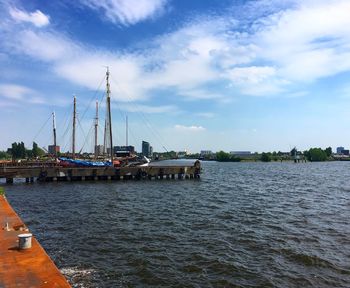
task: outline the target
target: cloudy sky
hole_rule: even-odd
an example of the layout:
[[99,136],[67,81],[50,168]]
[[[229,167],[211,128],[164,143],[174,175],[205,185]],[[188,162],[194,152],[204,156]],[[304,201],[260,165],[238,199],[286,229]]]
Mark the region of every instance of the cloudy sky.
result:
[[34,139],[41,147],[52,143],[50,114],[56,112],[59,145],[66,151],[70,149],[72,103],[74,93],[78,100],[78,149],[92,150],[92,127],[96,100],[101,100],[99,142],[103,142],[105,67],[109,66],[111,79],[114,144],[125,145],[125,116],[129,118],[129,142],[139,150],[142,140],[149,141],[156,151],[185,149],[189,151],[212,150],[288,151],[295,146],[299,148],[350,146],[350,136],[347,132],[350,120],[350,0],[263,0],[259,1],[223,0],[86,0],[68,1],[0,0],[0,149],[4,150],[15,141],[23,141],[30,147]]

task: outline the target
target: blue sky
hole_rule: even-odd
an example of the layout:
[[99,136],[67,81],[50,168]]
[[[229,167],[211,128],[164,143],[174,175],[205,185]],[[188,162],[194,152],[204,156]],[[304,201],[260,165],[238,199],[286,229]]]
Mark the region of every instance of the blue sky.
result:
[[[0,149],[5,149],[15,141],[24,141],[29,148],[33,140],[44,147],[52,142],[51,124],[49,118],[52,111],[56,112],[59,145],[65,150],[70,150],[70,128],[73,94],[78,98],[78,146],[85,151],[92,150],[92,133],[95,99],[103,99],[104,84],[100,85],[105,73],[105,66],[110,66],[112,98],[114,144],[125,145],[125,115],[129,118],[129,142],[139,150],[142,140],[149,141],[156,151],[164,151],[163,146],[169,150],[197,152],[204,150],[288,151],[295,146],[302,150],[311,147],[348,146],[350,138],[347,132],[350,115],[350,0],[264,0],[260,1],[196,0],[136,0],[18,1],[0,0],[0,120],[1,126]],[[104,107],[102,103],[99,140],[102,144]]]

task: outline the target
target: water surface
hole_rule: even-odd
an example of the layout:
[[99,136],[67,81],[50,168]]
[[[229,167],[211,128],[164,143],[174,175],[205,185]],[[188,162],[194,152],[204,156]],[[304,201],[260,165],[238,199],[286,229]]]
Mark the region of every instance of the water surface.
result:
[[172,180],[54,183],[16,184],[6,186],[7,197],[15,209],[74,287],[297,287],[350,287],[350,167],[350,163],[342,162],[314,163],[225,163],[207,162],[202,165],[204,169],[201,180]]

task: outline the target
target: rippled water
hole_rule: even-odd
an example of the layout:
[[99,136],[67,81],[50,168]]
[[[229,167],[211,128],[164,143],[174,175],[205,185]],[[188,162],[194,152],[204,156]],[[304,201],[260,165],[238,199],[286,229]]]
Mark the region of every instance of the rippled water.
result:
[[350,287],[350,162],[306,163],[211,163],[203,163],[203,174],[201,180],[165,180],[119,182],[18,184],[6,187],[8,199],[64,274],[75,287],[149,287],[153,286],[192,287]]

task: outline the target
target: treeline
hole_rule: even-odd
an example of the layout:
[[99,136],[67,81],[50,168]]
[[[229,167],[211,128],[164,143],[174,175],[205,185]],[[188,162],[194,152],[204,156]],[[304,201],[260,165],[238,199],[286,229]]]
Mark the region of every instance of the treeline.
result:
[[298,151],[294,148],[290,151],[290,155],[288,158],[284,158],[279,155],[279,153],[273,152],[265,152],[261,153],[259,161],[260,160],[263,162],[269,162],[273,160],[275,161],[282,160],[294,160],[295,156],[298,159],[302,160],[306,160],[312,162],[318,162],[323,161],[332,160],[332,149],[333,148],[329,147],[325,149],[319,148],[311,148],[302,152]]
[[242,159],[232,154],[224,152],[225,151],[220,151],[216,153],[216,161],[223,162],[240,162],[241,160]]
[[329,147],[324,150],[320,148],[311,148],[308,150],[303,152],[303,154],[309,162],[310,161],[314,161],[316,162],[329,160],[332,154],[332,149],[333,148]]
[[45,152],[40,148],[38,146],[36,142],[33,142],[33,144],[32,149],[27,149],[24,144],[23,142],[13,142],[11,146],[6,152],[4,151],[0,151],[0,159],[14,159],[12,160],[21,159],[27,159],[40,157],[45,155]]

